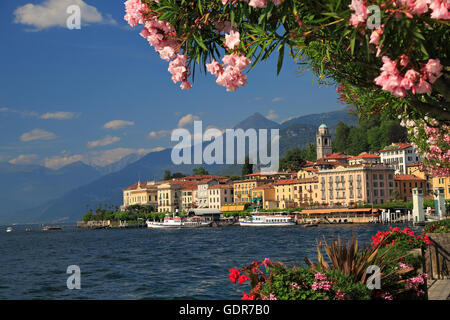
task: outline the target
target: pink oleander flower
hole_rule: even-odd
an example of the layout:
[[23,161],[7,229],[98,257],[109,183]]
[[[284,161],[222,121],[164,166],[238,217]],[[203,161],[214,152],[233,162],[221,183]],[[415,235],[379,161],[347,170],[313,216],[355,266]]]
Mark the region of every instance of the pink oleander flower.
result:
[[239,45],[240,41],[240,33],[232,30],[230,33],[225,35],[225,46],[232,50],[237,46]]
[[450,4],[447,0],[430,0],[430,4],[429,6],[432,11],[431,16],[431,18],[436,19],[450,20],[450,14],[449,10]]
[[425,13],[429,11],[428,4],[429,0],[416,0],[413,5],[411,9],[411,12],[415,14],[420,15]]
[[269,300],[277,300],[276,296],[272,294],[270,294]]
[[251,6],[257,8],[265,8],[267,4],[267,0],[250,0],[249,2],[249,6]]
[[182,88],[180,89],[187,90],[188,90],[192,88],[192,84],[188,81],[183,81],[180,86]]
[[357,27],[359,23],[364,23],[367,19],[370,12],[367,8],[363,0],[352,0],[352,2],[349,6],[349,8],[355,12],[351,15],[350,20],[350,24],[354,26],[355,27]]
[[431,83],[435,83],[436,79],[442,76],[442,71],[441,73],[443,67],[440,63],[440,59],[429,59],[429,60],[425,66],[424,69],[428,79]]
[[430,84],[422,78],[420,78],[419,83],[413,88],[416,95],[417,94],[423,94],[430,93],[432,90],[432,88]]
[[404,67],[406,67],[410,62],[409,57],[404,54],[403,53],[400,57],[400,61],[399,64]]
[[221,68],[219,63],[215,60],[212,60],[212,62],[208,64],[206,64],[207,71],[211,73],[212,74],[217,76],[220,71],[221,73]]
[[265,258],[262,262],[262,264],[266,267],[268,267],[271,262],[269,258]]
[[138,24],[144,24],[144,20],[145,16],[149,11],[148,5],[144,3],[139,0],[129,0],[124,3],[125,5],[125,9],[126,13],[124,17],[124,18],[128,23],[129,25],[133,27],[137,25]]
[[378,45],[381,39],[381,35],[383,34],[383,30],[380,28],[379,28],[375,30],[371,33],[370,40],[370,42],[368,43]]

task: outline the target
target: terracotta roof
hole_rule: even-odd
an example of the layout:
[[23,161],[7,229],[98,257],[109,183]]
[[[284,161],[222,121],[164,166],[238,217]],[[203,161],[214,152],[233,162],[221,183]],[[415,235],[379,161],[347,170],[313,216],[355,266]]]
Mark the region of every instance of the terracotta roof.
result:
[[380,158],[380,156],[374,154],[364,153],[359,154],[361,155],[351,157],[350,160],[353,159],[361,159],[376,158]]
[[316,181],[316,179],[312,178],[306,178],[302,179],[283,179],[278,181],[273,184],[276,185],[286,185],[293,184],[308,183],[312,183]]
[[139,183],[139,187],[143,189],[156,189],[157,187],[157,185],[155,184],[149,184],[146,182],[139,182],[135,184],[124,189],[125,190],[136,190],[138,189],[138,185]]
[[267,184],[261,185],[257,187],[253,188],[253,190],[261,190],[273,188],[273,183],[269,183]]
[[411,167],[422,166],[423,164],[423,162],[419,161],[415,162],[414,162],[407,165],[407,167]]
[[197,180],[214,179],[228,179],[225,177],[213,175],[191,175],[193,176],[188,176],[176,179],[179,180]]
[[412,147],[412,145],[411,144],[401,143],[393,143],[389,146],[387,146],[383,149],[378,152],[382,152],[387,151],[399,150],[406,149]]
[[328,159],[347,159],[351,157],[352,156],[341,153],[334,153],[329,155],[328,155],[323,158]]
[[214,185],[208,188],[211,189],[232,189],[233,187],[233,185],[231,184],[221,184],[217,185]]
[[394,175],[394,180],[401,181],[424,181],[426,180],[413,175],[403,174],[396,174],[398,175]]

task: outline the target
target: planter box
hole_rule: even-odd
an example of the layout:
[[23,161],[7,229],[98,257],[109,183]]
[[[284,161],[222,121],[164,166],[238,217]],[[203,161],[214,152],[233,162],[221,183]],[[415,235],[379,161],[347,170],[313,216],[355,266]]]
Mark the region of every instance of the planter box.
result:
[[427,235],[433,244],[433,245],[428,246],[424,253],[425,259],[426,272],[429,276],[430,279],[450,279],[450,274],[449,270],[450,264],[450,233],[427,233]]

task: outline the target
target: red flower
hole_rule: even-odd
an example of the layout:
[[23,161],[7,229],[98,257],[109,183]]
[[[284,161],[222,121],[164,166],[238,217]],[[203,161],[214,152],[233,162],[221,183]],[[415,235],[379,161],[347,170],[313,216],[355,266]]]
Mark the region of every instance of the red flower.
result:
[[250,279],[248,275],[243,275],[239,276],[238,280],[239,284],[241,284],[245,282]]
[[238,269],[232,268],[230,269],[229,270],[229,278],[231,282],[236,283],[237,279],[238,280],[240,273],[240,271]]
[[244,292],[242,292],[243,296],[241,299],[244,300],[255,300],[255,295],[253,294],[248,294]]

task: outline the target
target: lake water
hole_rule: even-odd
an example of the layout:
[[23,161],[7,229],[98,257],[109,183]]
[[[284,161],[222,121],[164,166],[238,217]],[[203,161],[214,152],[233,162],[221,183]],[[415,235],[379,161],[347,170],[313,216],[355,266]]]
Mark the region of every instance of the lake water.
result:
[[[82,230],[72,226],[65,226],[61,231],[41,231],[39,226],[31,226],[31,232],[24,231],[27,226],[13,226],[14,232],[5,233],[6,225],[0,228],[0,299],[240,299],[243,291],[249,292],[249,284],[235,285],[228,280],[228,270],[233,267],[240,267],[265,258],[286,263],[303,263],[305,255],[311,259],[316,259],[316,239],[322,239],[323,234],[328,238],[340,235],[349,239],[354,231],[362,243],[369,243],[373,235],[379,230],[387,230],[387,225],[321,225],[316,228],[302,228],[298,226],[255,228],[233,227],[171,230],[141,229]],[[68,290],[66,283],[69,276],[66,272],[68,265],[79,265],[81,272],[81,290]]]

